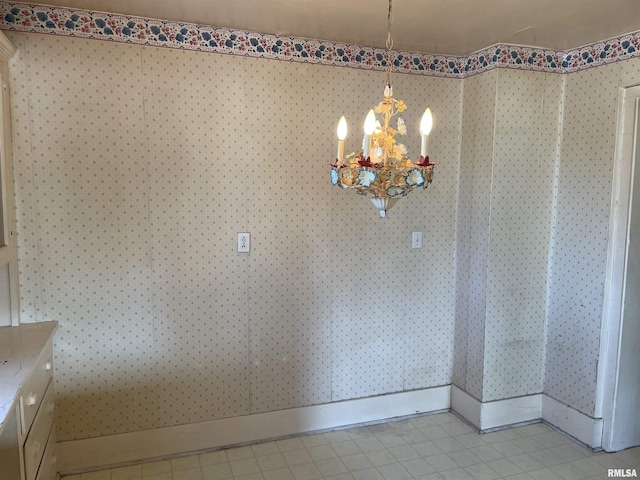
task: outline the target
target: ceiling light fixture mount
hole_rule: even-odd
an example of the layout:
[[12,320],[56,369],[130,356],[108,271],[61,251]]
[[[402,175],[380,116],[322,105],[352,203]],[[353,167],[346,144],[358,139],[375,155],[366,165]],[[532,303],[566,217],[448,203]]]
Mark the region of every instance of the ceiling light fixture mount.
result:
[[[395,135],[406,135],[407,131],[404,121],[398,115],[408,108],[403,101],[394,99],[390,79],[393,62],[391,27],[393,19],[392,8],[392,0],[389,0],[387,38],[386,83],[383,100],[373,109],[369,111],[364,124],[364,135],[362,152],[348,154],[345,158],[344,145],[348,129],[345,117],[341,117],[338,126],[338,149],[336,161],[331,166],[331,183],[344,188],[355,188],[359,194],[366,196],[371,195],[373,204],[379,211],[382,218],[387,217],[387,211],[401,198],[417,187],[426,188],[432,182],[435,164],[430,162],[428,154],[428,143],[433,121],[430,109],[425,110],[420,124],[421,146],[421,154],[418,161],[414,162],[408,157],[405,145],[396,142]],[[396,128],[391,127],[391,120],[397,116]]]

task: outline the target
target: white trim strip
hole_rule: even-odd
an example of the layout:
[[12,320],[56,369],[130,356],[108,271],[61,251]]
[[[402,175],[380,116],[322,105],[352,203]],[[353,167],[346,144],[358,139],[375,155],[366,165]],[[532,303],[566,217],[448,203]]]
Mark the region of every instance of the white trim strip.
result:
[[542,395],[542,418],[549,423],[588,446],[595,449],[601,448],[602,444],[603,423],[602,419],[594,418],[578,411],[546,395]]
[[484,431],[542,419],[542,394],[538,394],[482,403],[457,387],[452,385],[452,409],[480,430]]
[[287,436],[296,434],[337,428],[360,423],[379,421],[414,414],[448,410],[451,404],[451,389],[449,385],[427,389],[292,409],[155,429],[58,443],[58,469],[63,474],[90,470],[102,467],[129,463],[145,459],[159,458]]

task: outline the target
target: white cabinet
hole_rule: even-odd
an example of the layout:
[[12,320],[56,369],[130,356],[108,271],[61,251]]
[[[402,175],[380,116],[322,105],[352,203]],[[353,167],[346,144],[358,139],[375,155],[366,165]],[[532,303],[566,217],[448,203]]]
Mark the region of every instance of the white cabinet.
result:
[[56,480],[56,459],[55,404],[53,384],[53,366],[52,337],[57,325],[56,321],[10,327],[0,327],[0,469],[2,480]]
[[21,480],[22,464],[22,449],[19,434],[18,414],[16,408],[10,410],[5,422],[4,428],[0,434],[0,468],[3,480]]

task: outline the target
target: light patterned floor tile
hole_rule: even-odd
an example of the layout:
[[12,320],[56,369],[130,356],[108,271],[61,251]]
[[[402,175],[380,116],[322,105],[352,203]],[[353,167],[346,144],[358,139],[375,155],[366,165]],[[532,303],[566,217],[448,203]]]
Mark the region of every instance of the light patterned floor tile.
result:
[[326,439],[328,443],[332,444],[345,442],[351,440],[351,438],[345,430],[330,432],[323,434],[324,438]]
[[357,480],[385,480],[379,472],[374,468],[370,469],[352,472],[353,477]]
[[263,443],[257,444],[251,447],[254,455],[256,457],[264,456],[273,454],[280,453],[280,450],[275,442],[267,442]]
[[369,459],[364,453],[360,453],[352,456],[341,457],[343,462],[349,471],[365,470],[373,467],[373,465]]
[[305,448],[301,450],[286,451],[282,453],[282,454],[288,466],[304,464],[314,462],[311,456]]
[[254,474],[239,476],[234,477],[234,480],[264,480],[262,473],[256,473]]
[[474,432],[470,433],[466,433],[455,437],[456,440],[467,448],[470,448],[484,446],[485,444],[480,435]]
[[403,461],[420,458],[420,454],[410,445],[400,445],[402,446],[393,447],[388,449],[391,454],[399,461]]
[[335,452],[341,457],[347,456],[354,455],[361,452],[360,448],[357,445],[353,440],[349,440],[341,442],[331,444]]
[[389,433],[377,436],[378,440],[387,448],[394,447],[407,444],[406,442],[399,434],[394,432],[395,433]]
[[563,464],[551,467],[551,470],[556,473],[565,480],[585,480],[585,472],[584,472],[572,464],[571,463]]
[[566,463],[565,459],[556,454],[551,448],[546,450],[542,450],[530,453],[530,455],[540,462],[544,467],[549,467],[560,464]]
[[544,468],[536,471],[527,472],[527,474],[536,480],[565,480],[560,475],[548,468]]
[[257,461],[262,472],[263,471],[275,470],[287,467],[287,463],[281,453],[277,453],[267,455],[258,457],[257,456]]
[[247,475],[260,472],[260,467],[257,462],[256,458],[250,457],[252,458],[245,458],[238,460],[230,460],[230,464],[233,475],[236,476]]
[[328,443],[324,445],[320,445],[311,447],[307,449],[314,461],[326,460],[326,459],[339,457],[334,450]]
[[404,439],[406,443],[411,444],[423,443],[429,440],[425,434],[419,429],[415,427],[415,429],[399,431],[398,435]]
[[189,456],[181,457],[170,460],[171,466],[172,471],[176,471],[196,468],[200,467],[200,463],[198,455],[193,455]]
[[332,458],[323,460],[316,462],[317,467],[318,467],[322,474],[326,477],[339,474],[348,473],[348,469],[347,468],[340,458]]
[[417,459],[413,459],[407,460],[400,462],[403,466],[413,477],[417,477],[426,475],[435,472],[435,469],[424,459],[419,458]]
[[[425,476],[418,477],[416,480],[447,480],[439,473],[433,473]],[[466,479],[461,479],[464,480],[468,480]]]
[[500,475],[494,470],[486,464],[479,464],[468,467],[465,467],[465,470],[472,476],[474,480],[494,480],[500,478]]
[[226,454],[229,461],[242,460],[242,459],[253,458],[254,456],[253,450],[251,446],[242,446],[244,447],[239,447],[228,449],[226,450]]
[[301,441],[306,448],[315,447],[323,445],[327,445],[329,443],[326,438],[322,435],[309,435],[301,437]]
[[523,473],[522,469],[505,457],[501,459],[493,460],[485,463],[489,466],[499,474],[502,476],[508,476]]
[[394,463],[377,467],[378,472],[380,473],[385,480],[404,480],[412,478],[411,474],[399,463]]
[[435,443],[431,441],[427,441],[419,444],[414,444],[413,447],[419,454],[425,457],[437,455],[444,453]]
[[132,480],[137,479],[142,477],[142,463],[137,465],[127,466],[112,469],[111,480]]
[[448,455],[461,467],[465,467],[483,462],[477,455],[472,452],[468,450],[461,450],[459,451],[449,452]]
[[504,480],[534,480],[531,476],[526,473],[521,473],[519,474],[513,475],[505,477],[504,478],[503,476]]
[[501,453],[496,450],[490,445],[485,445],[477,447],[473,447],[467,450],[477,456],[482,462],[486,462],[492,460],[494,460],[505,457]]
[[313,480],[322,478],[322,474],[317,466],[313,463],[309,463],[305,464],[297,465],[289,467],[292,473],[295,480]]
[[173,476],[171,472],[168,472],[164,473],[142,477],[142,480],[173,480]]
[[227,480],[232,478],[232,473],[231,468],[229,463],[225,461],[224,463],[220,463],[209,465],[203,465],[201,468],[203,475],[203,480]]
[[214,465],[222,463],[227,463],[227,457],[225,451],[216,451],[212,452],[204,453],[199,455],[200,464],[201,466]]
[[606,478],[608,468],[629,468],[640,464],[640,447],[616,453],[592,453],[546,425],[537,424],[479,435],[453,414],[441,414],[367,426],[297,437],[211,452],[63,477],[63,480],[405,480],[574,480]]
[[456,469],[449,470],[439,473],[445,480],[473,480],[473,478],[467,471],[462,468],[458,468]]
[[354,440],[357,445],[363,452],[367,452],[384,449],[384,445],[375,437],[369,437],[367,438],[362,438]]
[[531,454],[526,453],[524,454],[516,455],[509,457],[509,460],[516,465],[523,471],[526,472],[540,469],[546,467]]
[[204,480],[203,477],[202,471],[199,466],[196,468],[186,469],[174,471],[172,473],[173,480]]
[[377,467],[378,466],[390,464],[399,462],[388,450],[384,449],[365,453],[365,454],[372,464]]
[[295,480],[292,474],[288,468],[282,468],[284,469],[272,470],[274,471],[263,472],[264,480]]
[[435,426],[429,427],[421,429],[421,430],[429,440],[435,441],[436,440],[449,437],[449,434],[439,426]]
[[341,474],[335,475],[327,477],[326,478],[325,476],[326,480],[354,480],[353,474],[349,473],[343,473]]
[[171,473],[172,470],[171,465],[171,461],[167,460],[160,460],[162,461],[147,462],[142,464],[142,476],[144,477],[162,474],[163,473]]
[[281,452],[287,452],[299,450],[304,449],[304,445],[299,438],[290,438],[288,439],[280,440],[275,442]]
[[450,437],[440,439],[436,442],[439,448],[446,453],[448,453],[466,449],[463,445],[454,438]]
[[[89,472],[81,475],[82,480],[111,480],[112,476],[112,470],[102,470],[104,471]],[[73,476],[76,477],[78,476]]]
[[443,453],[438,455],[426,457],[427,462],[438,472],[457,468],[460,466],[448,455]]

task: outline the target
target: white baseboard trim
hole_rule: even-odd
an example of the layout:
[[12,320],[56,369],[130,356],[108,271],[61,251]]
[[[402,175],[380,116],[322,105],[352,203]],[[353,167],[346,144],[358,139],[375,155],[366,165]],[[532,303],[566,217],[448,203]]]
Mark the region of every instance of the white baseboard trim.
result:
[[603,420],[591,417],[568,406],[546,395],[543,395],[542,404],[542,419],[583,443],[592,448],[597,449],[602,447]]
[[452,409],[480,430],[484,431],[542,419],[542,394],[537,394],[487,402],[481,402],[476,399],[456,386],[452,384]]
[[473,425],[479,430],[481,429],[481,402],[476,399],[455,385],[451,385],[451,409]]
[[59,471],[64,474],[77,472],[149,459],[159,458],[276,438],[308,432],[331,429],[362,423],[379,421],[396,417],[449,409],[451,405],[451,386],[433,388],[319,405],[210,421],[86,439],[61,442],[57,444]]

